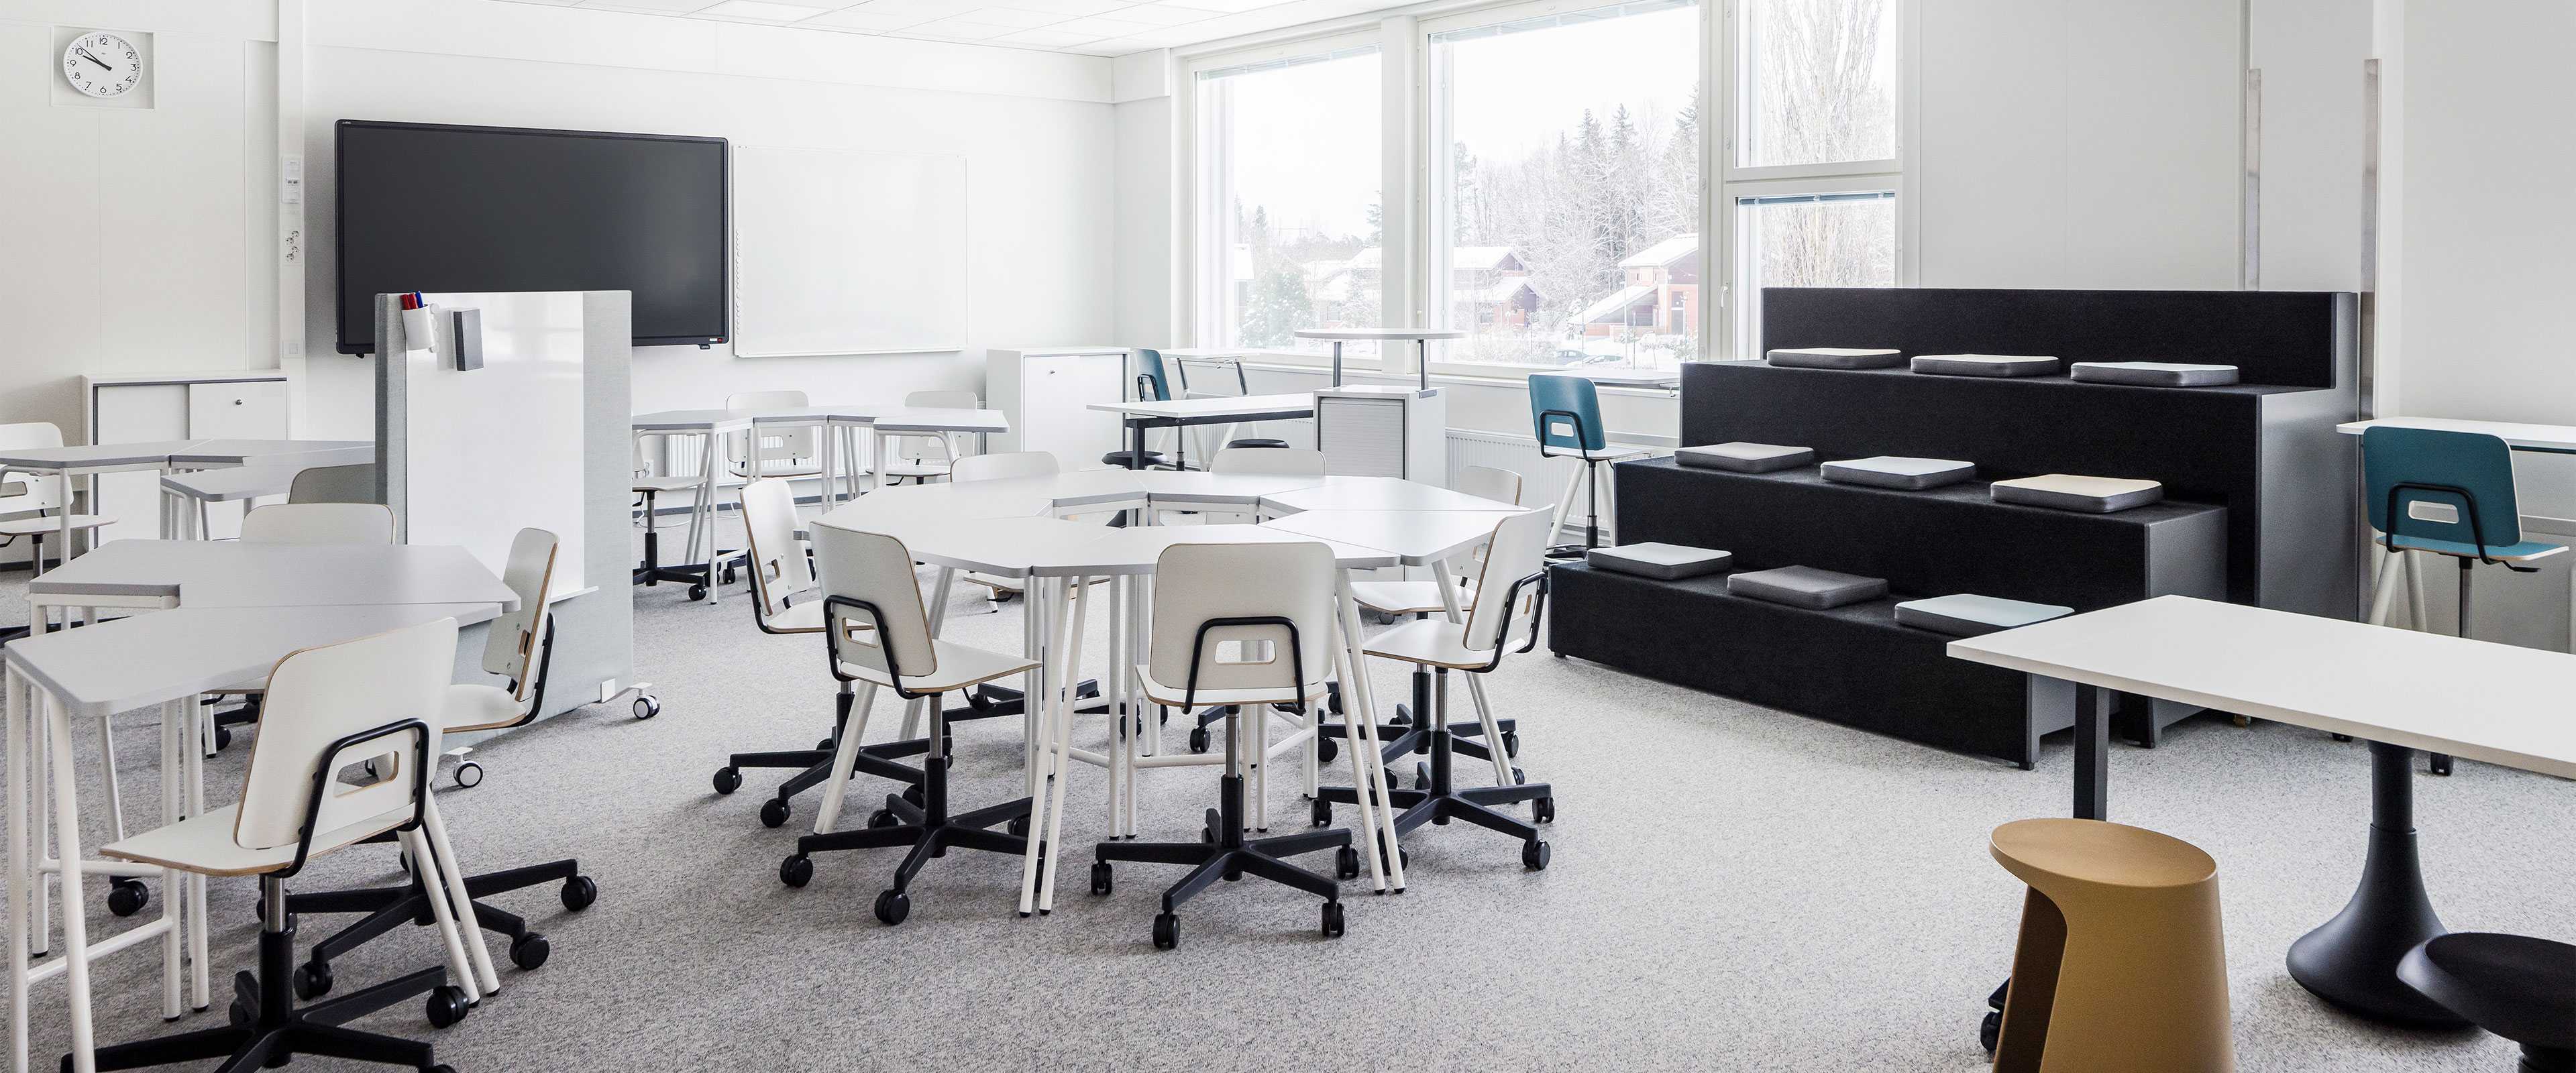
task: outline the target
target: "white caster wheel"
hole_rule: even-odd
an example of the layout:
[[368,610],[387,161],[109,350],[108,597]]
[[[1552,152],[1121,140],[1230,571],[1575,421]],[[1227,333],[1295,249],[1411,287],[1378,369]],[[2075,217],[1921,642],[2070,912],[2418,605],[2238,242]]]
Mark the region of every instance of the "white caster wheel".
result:
[[658,699],[650,694],[637,696],[632,706],[634,717],[639,720],[650,719],[658,715],[661,709]]
[[466,761],[458,766],[453,777],[457,786],[461,788],[472,788],[480,784],[484,777],[484,769],[478,762]]

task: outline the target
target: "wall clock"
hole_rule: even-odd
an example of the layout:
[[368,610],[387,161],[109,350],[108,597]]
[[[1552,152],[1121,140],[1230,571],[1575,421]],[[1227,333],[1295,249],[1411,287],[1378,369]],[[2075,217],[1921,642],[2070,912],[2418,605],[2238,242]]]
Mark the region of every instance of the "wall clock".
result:
[[140,50],[124,36],[110,31],[88,31],[75,36],[64,49],[61,60],[63,76],[72,88],[89,97],[105,100],[121,97],[141,84],[145,70],[145,60]]

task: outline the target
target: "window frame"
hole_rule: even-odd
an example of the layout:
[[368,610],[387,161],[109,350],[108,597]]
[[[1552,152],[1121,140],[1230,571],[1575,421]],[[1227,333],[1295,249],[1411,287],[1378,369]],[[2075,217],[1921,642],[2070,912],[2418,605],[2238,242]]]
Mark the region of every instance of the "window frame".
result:
[[[1207,73],[1272,64],[1326,62],[1365,49],[1378,53],[1381,67],[1388,62],[1382,35],[1372,27],[1191,55],[1176,60],[1174,114],[1176,299],[1173,304],[1174,338],[1193,348],[1223,348],[1213,335],[1205,237],[1209,222],[1202,197],[1210,151],[1201,129],[1200,78]],[[1262,348],[1238,348],[1243,357],[1270,364],[1330,367],[1331,352]],[[1345,369],[1376,372],[1385,364],[1381,355],[1361,353],[1345,356]],[[1380,92],[1381,150],[1372,167],[1384,171],[1384,117],[1389,110],[1382,85]],[[1384,272],[1378,281],[1381,309],[1386,301]]]

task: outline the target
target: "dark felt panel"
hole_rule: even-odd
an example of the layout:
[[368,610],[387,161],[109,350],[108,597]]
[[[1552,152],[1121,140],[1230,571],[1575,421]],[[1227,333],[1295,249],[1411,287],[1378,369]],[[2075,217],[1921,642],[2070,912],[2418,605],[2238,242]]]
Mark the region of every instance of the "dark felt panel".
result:
[[1764,288],[1761,349],[1806,347],[1887,347],[1913,354],[2045,354],[2076,361],[2160,361],[2238,365],[2246,383],[2330,388],[2346,351],[2355,344],[2348,332],[2357,299],[2349,293],[2264,291],[2120,291],[1891,288]]

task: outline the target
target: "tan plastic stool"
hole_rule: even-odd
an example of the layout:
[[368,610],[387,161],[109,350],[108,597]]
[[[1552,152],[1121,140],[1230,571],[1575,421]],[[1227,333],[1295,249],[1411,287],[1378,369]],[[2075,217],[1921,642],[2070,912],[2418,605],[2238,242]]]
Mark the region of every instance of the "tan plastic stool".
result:
[[2029,819],[2003,825],[1993,832],[1990,850],[1998,862],[2029,885],[1993,1069],[2003,1073],[2217,1073],[2234,1070],[2228,994],[2215,863],[2207,853],[2183,841],[2141,828],[2085,819]]

